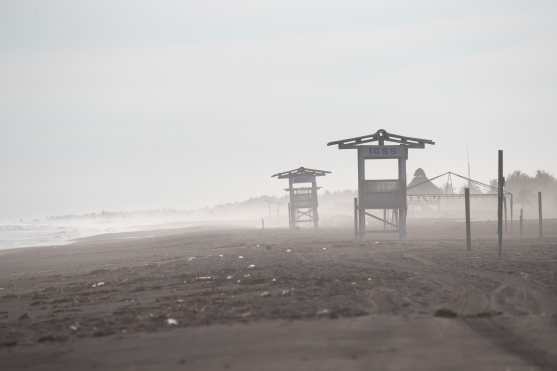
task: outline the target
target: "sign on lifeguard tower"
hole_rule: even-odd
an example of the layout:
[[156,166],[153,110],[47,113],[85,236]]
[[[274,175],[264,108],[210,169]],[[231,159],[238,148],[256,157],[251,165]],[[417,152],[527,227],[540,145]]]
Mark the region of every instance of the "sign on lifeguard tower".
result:
[[[361,238],[366,232],[366,215],[392,226],[398,231],[401,239],[406,238],[407,195],[406,164],[409,148],[425,148],[426,144],[434,145],[432,140],[408,137],[390,133],[382,129],[373,134],[330,142],[327,146],[337,145],[339,149],[356,149],[358,154],[358,197],[355,203],[355,222],[356,234]],[[365,168],[365,160],[398,159],[398,178],[377,180],[371,179],[366,179]],[[366,210],[384,210],[383,218],[373,215]],[[387,210],[391,210],[394,217],[392,222],[388,221],[386,216]],[[397,143],[394,145],[385,145],[385,142]],[[378,144],[369,144],[374,142]]]

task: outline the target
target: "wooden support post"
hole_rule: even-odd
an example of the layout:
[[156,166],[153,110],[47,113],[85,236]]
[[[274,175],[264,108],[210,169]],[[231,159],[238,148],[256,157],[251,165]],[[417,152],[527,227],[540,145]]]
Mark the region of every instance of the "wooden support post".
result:
[[296,207],[294,197],[294,186],[293,179],[289,177],[289,189],[290,205],[289,203],[290,226],[291,230],[296,228]]
[[[398,159],[399,173],[399,184],[401,192],[400,193],[401,200],[400,201],[401,206],[399,212],[399,221],[398,225],[399,233],[399,238],[402,240],[406,239],[407,235],[407,190],[406,167],[406,156],[402,156],[404,157]],[[407,151],[407,148],[403,147],[403,151]]]
[[504,219],[504,230],[506,234],[508,232],[508,228],[507,207],[507,198],[505,194],[504,193],[503,197]]
[[316,181],[315,177],[313,177],[312,182],[312,216],[314,227],[314,228],[318,228],[319,226],[318,204],[318,198]]
[[521,207],[520,210],[520,238],[522,238],[522,234],[524,233],[524,211]]
[[365,192],[364,188],[365,186],[365,180],[366,176],[365,171],[365,159],[364,154],[361,148],[357,150],[358,162],[358,232],[360,237],[364,236],[366,232],[366,225],[365,204],[365,200],[364,196]]
[[354,231],[355,237],[357,240],[359,236],[358,227],[358,212],[359,214],[358,207],[358,198],[354,198]]
[[291,203],[288,203],[288,212],[289,224],[289,228],[291,229],[293,228],[292,217]]
[[384,219],[383,226],[383,230],[386,231],[387,227],[387,210],[385,209],[383,209],[383,221]]
[[498,153],[498,206],[497,221],[498,243],[498,256],[501,257],[502,253],[503,231],[502,219],[503,217],[503,189],[504,185],[503,170],[503,150],[499,150]]
[[510,229],[511,233],[513,232],[514,214],[514,198],[512,193],[510,193]]
[[265,223],[264,218],[261,218],[261,229],[264,230],[265,228]]
[[539,238],[543,238],[543,217],[542,198],[542,193],[540,192],[538,192],[538,207],[539,227]]
[[469,188],[465,188],[465,207],[466,229],[466,246],[467,250],[471,250],[471,235],[470,214],[470,190]]

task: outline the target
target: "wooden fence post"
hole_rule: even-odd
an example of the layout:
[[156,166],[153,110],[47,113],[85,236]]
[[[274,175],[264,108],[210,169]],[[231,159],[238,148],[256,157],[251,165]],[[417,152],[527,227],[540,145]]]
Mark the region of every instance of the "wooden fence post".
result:
[[503,150],[499,150],[498,153],[498,212],[497,216],[498,218],[497,222],[498,230],[498,256],[501,257],[502,253],[503,228],[502,222],[503,215],[503,191],[504,187],[503,166]]
[[510,228],[511,234],[513,231],[514,213],[514,197],[512,193],[510,193]]
[[524,211],[521,207],[520,210],[520,237],[522,240],[522,235],[524,232]]
[[358,239],[359,235],[358,226],[359,226],[358,213],[358,198],[354,198],[354,229],[355,239]]
[[507,233],[508,231],[508,222],[507,203],[507,197],[504,193],[503,195],[503,202],[504,220],[504,232]]
[[469,188],[465,188],[465,206],[466,228],[466,244],[467,250],[471,250],[471,235],[470,214],[470,192]]
[[540,192],[538,192],[538,202],[539,230],[539,237],[540,239],[543,238],[543,217],[542,198],[542,193]]

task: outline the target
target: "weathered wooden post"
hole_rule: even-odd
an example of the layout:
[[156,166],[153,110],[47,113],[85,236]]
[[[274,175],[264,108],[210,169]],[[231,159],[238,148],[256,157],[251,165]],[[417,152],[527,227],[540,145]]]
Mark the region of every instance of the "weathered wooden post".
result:
[[264,218],[261,218],[261,229],[264,230],[265,228],[265,223]]
[[466,244],[467,250],[471,250],[471,235],[470,214],[470,190],[469,188],[465,188],[465,208],[466,230]]
[[522,234],[524,233],[524,211],[521,207],[520,210],[520,238],[522,238]]
[[314,228],[318,228],[319,226],[318,202],[318,189],[317,185],[316,180],[317,179],[313,178],[312,183],[312,187],[311,192],[312,196],[312,216],[314,227]]
[[508,232],[508,228],[507,207],[507,198],[505,194],[503,194],[503,200],[504,218],[504,229],[505,233]]
[[288,203],[288,208],[289,224],[289,228],[292,229],[293,227],[292,220],[292,216],[291,205],[292,204]]
[[365,203],[364,195],[365,193],[364,187],[365,185],[365,159],[361,151],[358,149],[356,150],[357,156],[358,191],[358,230],[359,238],[363,238],[365,234],[366,226]]
[[510,193],[510,228],[511,234],[513,231],[514,213],[514,198],[512,193]]
[[540,239],[543,238],[543,218],[542,199],[542,193],[540,192],[538,192],[538,203],[539,231],[539,237]]
[[289,184],[288,193],[289,191],[290,211],[290,217],[289,215],[290,223],[290,229],[295,229],[296,227],[296,210],[294,200],[295,196],[294,191],[294,183],[292,178],[288,178]]
[[407,203],[407,177],[406,170],[407,152],[406,148],[406,156],[398,159],[399,177],[400,200],[399,215],[399,221],[398,225],[399,231],[399,238],[402,240],[406,239],[407,235],[407,212],[408,208]]
[[498,153],[498,213],[497,215],[498,219],[497,224],[498,230],[497,228],[498,234],[498,255],[500,258],[502,254],[503,224],[502,226],[503,208],[503,191],[504,187],[503,166],[503,150],[499,150]]
[[356,196],[354,199],[354,229],[355,239],[358,239],[359,235],[358,228],[358,199]]

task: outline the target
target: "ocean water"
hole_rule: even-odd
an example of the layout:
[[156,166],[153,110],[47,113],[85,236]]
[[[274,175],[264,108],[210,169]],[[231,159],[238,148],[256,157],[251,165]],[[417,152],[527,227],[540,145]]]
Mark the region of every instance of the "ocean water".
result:
[[164,219],[117,218],[116,218],[95,218],[88,220],[54,220],[48,219],[25,222],[21,221],[0,223],[0,250],[38,246],[56,246],[65,245],[71,243],[77,239],[87,237],[110,233],[131,232],[155,229],[174,228],[187,227],[193,224],[190,222]]
[[66,244],[77,238],[88,236],[85,229],[67,225],[68,226],[43,222],[33,222],[31,223],[9,223],[0,225],[0,249],[8,249],[32,246],[61,245]]

